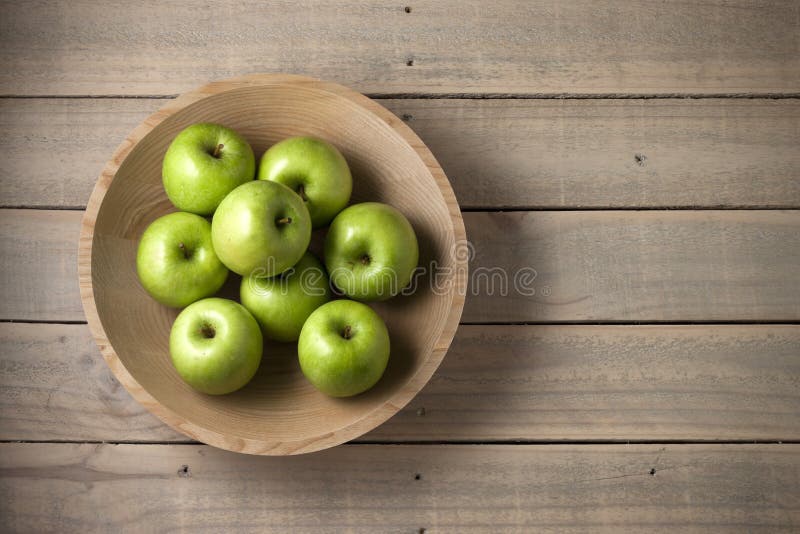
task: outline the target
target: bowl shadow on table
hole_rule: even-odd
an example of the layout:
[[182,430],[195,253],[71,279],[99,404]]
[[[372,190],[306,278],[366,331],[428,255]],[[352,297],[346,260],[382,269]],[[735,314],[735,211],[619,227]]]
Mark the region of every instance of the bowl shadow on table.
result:
[[[415,313],[422,304],[431,285],[431,273],[427,267],[422,274],[416,277],[416,291],[407,295],[399,295],[387,301],[368,303],[387,323],[391,341],[391,353],[385,373],[378,383],[368,391],[355,397],[329,400],[342,407],[358,404],[370,405],[391,397],[394,392],[400,389],[412,378],[416,365],[414,354],[420,354],[418,337],[410,334],[408,321],[403,319]],[[303,388],[306,384],[299,365],[296,342],[282,343],[265,338],[262,362],[256,374],[250,383],[239,391],[227,396],[232,404],[243,402],[263,402],[265,393],[277,390]],[[433,241],[424,230],[416,229],[420,250],[420,265],[429,266],[435,257]],[[219,297],[238,300],[241,276],[231,273],[222,289],[217,293]],[[322,259],[322,246],[326,230],[315,231],[311,249]],[[225,397],[220,397],[219,402],[227,404]]]

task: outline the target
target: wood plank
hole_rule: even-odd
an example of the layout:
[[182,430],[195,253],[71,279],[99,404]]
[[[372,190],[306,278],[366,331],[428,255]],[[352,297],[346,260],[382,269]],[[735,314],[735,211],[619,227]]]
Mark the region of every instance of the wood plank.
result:
[[5,132],[7,156],[0,161],[0,197],[4,206],[84,208],[103,167],[111,157],[115,149],[136,126],[166,102],[159,99],[0,99],[0,128]]
[[409,14],[399,2],[320,1],[240,0],[215,3],[213,8],[195,1],[96,4],[54,0],[6,5],[0,24],[0,93],[18,95],[177,94],[207,81],[252,72],[296,72],[341,82],[364,92],[376,92],[588,94],[644,93],[796,93],[800,87],[800,5],[792,0],[761,1],[751,0],[685,2],[681,1],[544,0],[537,2],[462,0],[412,2]]
[[[468,237],[476,252],[470,267],[470,285],[462,320],[466,322],[575,321],[795,321],[800,319],[800,287],[795,278],[800,269],[800,211],[652,211],[467,213],[464,219]],[[504,281],[508,281],[507,296],[503,296]]]
[[[800,320],[800,289],[795,276],[800,269],[800,211],[660,211],[472,212],[463,214],[469,238],[475,249],[463,322],[671,321],[761,321],[790,322]],[[76,283],[76,244],[81,211],[0,210],[0,251],[3,257],[0,320],[84,320]]]
[[[460,441],[481,442],[501,440],[759,440],[788,441],[800,439],[800,326],[786,325],[693,326],[461,326],[444,362],[429,383],[408,406],[361,441]],[[0,324],[0,440],[137,441],[188,441],[185,436],[169,429],[135,402],[116,381],[94,345],[86,325]]]
[[0,444],[0,508],[5,528],[13,532],[159,531],[356,532],[637,532],[704,531],[786,532],[800,529],[800,445],[468,446],[342,446],[319,453],[283,458],[253,457],[192,445]]
[[0,210],[0,319],[69,321],[84,320],[79,295],[77,275],[77,254],[80,219],[82,212],[42,210]]
[[0,440],[33,440],[188,441],[187,437],[171,429],[133,400],[113,375],[103,359],[86,325],[36,324],[2,323],[0,327]]
[[[462,208],[690,207],[800,207],[800,100],[462,100],[388,99],[379,102],[406,120],[435,154],[452,183]],[[0,202],[5,206],[84,207],[100,170],[120,142],[142,120],[165,103],[160,99],[0,99],[0,127],[4,132],[4,157],[0,162]]]
[[732,206],[783,207],[800,205],[800,100],[720,100],[394,100],[388,106],[399,115],[412,115],[409,123],[437,157],[452,183],[462,208],[503,208],[728,207]]
[[446,358],[426,388],[406,408],[366,437],[372,439],[489,441],[494,440],[738,440],[796,440],[800,435],[800,325],[680,326],[461,326]]

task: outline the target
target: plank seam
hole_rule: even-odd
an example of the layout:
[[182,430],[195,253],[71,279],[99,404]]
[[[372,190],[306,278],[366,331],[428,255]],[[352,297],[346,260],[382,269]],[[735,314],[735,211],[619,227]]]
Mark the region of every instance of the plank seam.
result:
[[73,205],[60,206],[58,205],[0,205],[0,209],[30,210],[49,211],[85,211],[85,206]]
[[552,207],[530,206],[486,207],[461,206],[460,210],[465,213],[480,212],[492,213],[499,212],[565,212],[584,211],[588,212],[607,211],[623,211],[628,212],[651,211],[799,211],[800,207],[796,205],[770,205],[766,206],[748,205],[718,205],[704,206],[682,205],[675,205],[671,206],[599,206],[577,207]]
[[[391,99],[406,100],[416,99],[423,100],[450,100],[454,99],[473,100],[640,100],[691,99],[695,100],[710,99],[758,99],[771,100],[800,99],[800,92],[776,93],[621,93],[434,93],[398,93],[384,92],[382,93],[364,93],[367,97],[377,100]],[[164,100],[177,98],[178,94],[161,95],[157,94],[138,95],[124,94],[14,94],[0,94],[1,99],[153,99]]]
[[518,440],[406,440],[400,441],[378,440],[356,440],[346,443],[350,445],[496,445],[527,445],[542,446],[553,445],[562,446],[566,445],[585,446],[610,445],[767,445],[771,444],[778,445],[791,445],[800,444],[800,439],[794,439],[782,440],[778,439],[746,440],[726,439],[722,440],[704,439],[658,439],[654,440],[640,439],[625,440],[621,439],[564,440],[550,439],[520,439]]
[[579,326],[680,326],[705,325],[800,325],[800,320],[788,319],[765,320],[737,319],[728,319],[726,320],[644,320],[640,321],[632,320],[602,320],[548,321],[463,321],[458,324],[461,326]]
[[785,93],[640,93],[500,93],[369,93],[365,95],[376,100],[387,99],[430,99],[501,100],[635,100],[694,99],[698,100],[707,99],[759,99],[772,100],[795,99],[800,98],[800,92],[789,92]]
[[0,324],[43,324],[66,325],[84,325],[88,322],[84,320],[53,320],[21,319],[16,319],[0,318]]
[[[356,440],[341,444],[348,446],[382,445],[393,446],[397,445],[410,446],[436,445],[445,446],[470,446],[493,445],[524,446],[587,446],[610,445],[796,445],[800,444],[800,439],[779,440],[775,439],[759,440],[711,440],[671,439],[649,440],[534,440],[519,439],[521,440],[401,440],[397,441],[383,440]],[[121,445],[206,445],[201,442],[190,440],[167,441],[161,440],[144,440],[140,441],[132,440],[0,440],[0,444],[98,444]]]

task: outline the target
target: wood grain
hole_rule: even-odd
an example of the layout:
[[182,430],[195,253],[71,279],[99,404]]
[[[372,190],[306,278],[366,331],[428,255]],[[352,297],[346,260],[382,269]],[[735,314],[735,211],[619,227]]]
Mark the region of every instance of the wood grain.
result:
[[344,446],[319,453],[287,458],[256,458],[193,445],[0,444],[0,507],[5,529],[15,532],[159,531],[314,532],[532,532],[651,532],[698,531],[791,532],[800,528],[800,445],[464,446]]
[[[301,71],[395,100],[382,101],[422,137],[443,164],[464,207],[484,208],[800,207],[800,116],[797,99],[609,100],[407,100],[409,96],[675,96],[797,96],[800,89],[800,4],[791,0],[678,1],[457,1],[403,3],[305,0],[106,3],[41,1],[4,5],[0,23],[0,95],[25,97],[0,100],[5,157],[0,160],[0,207],[83,208],[100,168],[114,146],[164,99],[27,99],[31,96],[173,95],[203,83],[247,72]],[[0,443],[0,513],[4,531],[143,531],[554,532],[799,531],[800,527],[800,325],[578,326],[462,326],[444,364],[421,394],[389,421],[361,439],[382,441],[601,440],[793,440],[790,445],[348,445],[312,455],[280,459],[247,457],[197,445],[141,445]],[[532,294],[490,295],[477,280],[463,319],[470,322],[800,321],[800,211],[469,213],[465,218],[476,252],[471,266],[527,273]],[[103,362],[84,325],[0,324],[0,439],[183,440],[131,399]],[[80,212],[0,210],[0,320],[82,321],[75,268]]]
[[798,439],[800,431],[800,325],[675,326],[476,326],[461,326],[451,349],[429,385],[404,410],[366,437],[374,439],[435,440],[641,440]]
[[177,94],[208,81],[252,72],[296,72],[343,83],[363,92],[398,93],[521,93],[548,94],[779,93],[800,91],[800,5],[791,0],[764,2],[752,0],[682,2],[678,1],[544,0],[536,2],[457,0],[412,2],[408,14],[401,2],[238,0],[206,4],[184,0],[167,4],[150,0],[136,3],[115,1],[100,8],[91,3],[54,1],[8,4],[0,21],[0,93],[18,95]]
[[[800,269],[800,211],[725,211],[693,211],[524,212],[464,213],[468,236],[475,248],[463,322],[674,321],[800,321],[800,290],[795,275]],[[81,213],[43,210],[0,210],[0,242],[3,262],[0,319],[74,321],[85,320],[77,290],[75,244]],[[495,266],[505,270],[509,294],[502,296],[502,284],[496,281],[492,293],[488,290]],[[530,296],[512,292],[515,277],[536,294]]]
[[[798,207],[800,198],[800,100],[747,100],[733,99],[677,100],[467,100],[383,99],[380,103],[405,120],[431,149],[449,177],[462,208],[695,207]],[[4,156],[0,161],[0,203],[6,207],[84,207],[100,170],[121,140],[148,115],[165,103],[161,99],[0,99],[0,127],[4,132]]]
[[129,395],[113,375],[101,355],[86,325],[38,324],[20,324],[2,323],[0,327],[0,440],[95,440],[122,441],[186,441],[186,437],[170,428],[148,412]]
[[[470,265],[470,286],[462,321],[473,322],[561,321],[732,321],[795,321],[800,319],[800,286],[795,279],[800,267],[800,211],[707,211],[573,212],[471,213],[464,217],[470,241],[474,244],[475,256]],[[508,286],[504,286],[496,268],[504,270]],[[514,290],[516,285],[528,291]]]
[[[762,440],[785,441],[800,440],[800,325],[696,325],[692,326],[461,326],[447,356],[428,385],[400,412],[362,439],[392,442],[415,441],[454,441],[487,442],[499,440]],[[112,375],[95,346],[86,325],[58,325],[0,324],[0,440],[184,441],[188,438],[164,425],[131,398]]]
[[104,165],[125,136],[148,116],[165,103],[161,99],[0,99],[0,127],[5,133],[4,147],[6,156],[0,160],[0,197],[4,206],[85,208],[93,187]]
[[411,115],[409,123],[432,150],[451,180],[462,208],[519,208],[710,207],[743,206],[767,207],[800,205],[800,100],[726,100],[428,100],[390,101],[390,108],[399,115]]
[[79,306],[77,272],[77,245],[79,234],[80,212],[40,210],[0,210],[0,318],[22,320],[38,318],[57,321],[84,320]]

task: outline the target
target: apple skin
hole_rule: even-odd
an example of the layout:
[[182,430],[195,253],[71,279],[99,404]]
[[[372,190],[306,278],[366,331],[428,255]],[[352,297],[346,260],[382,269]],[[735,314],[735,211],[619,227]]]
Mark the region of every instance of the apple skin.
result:
[[[232,130],[221,125],[209,123],[199,123],[186,128],[175,137],[164,156],[162,174],[164,189],[171,202],[180,210],[203,215],[211,215],[227,194],[240,185],[254,179],[255,171],[255,158],[252,149],[245,139]],[[213,156],[218,145],[223,145],[217,152],[217,156]]]
[[274,181],[284,184],[304,198],[310,214],[313,227],[317,228],[327,225],[348,204],[352,190],[352,178],[347,162],[338,149],[325,141],[311,137],[292,137],[275,144],[265,152],[260,161],[258,179]]
[[229,272],[213,251],[210,222],[198,215],[182,212],[177,212],[160,217],[150,224],[143,234],[139,243],[137,254],[137,271],[140,282],[145,289],[155,300],[167,306],[178,308],[186,306],[198,300],[214,294],[223,286]]
[[169,343],[172,362],[181,377],[196,390],[211,395],[223,395],[238,390],[249,382],[255,374],[260,364],[263,348],[263,338],[257,322],[243,306],[231,300],[219,298],[208,298],[194,303],[183,310],[176,319],[171,330]]
[[268,278],[251,275],[242,279],[240,290],[241,303],[247,308],[258,322],[265,337],[282,342],[297,341],[303,325],[313,311],[331,299],[331,291],[327,275],[321,262],[307,251],[296,265],[278,276]]
[[364,392],[376,384],[383,374],[387,365],[390,352],[390,341],[388,331],[380,316],[365,304],[349,300],[335,300],[323,305],[313,312],[302,328],[298,344],[298,355],[302,372],[315,387],[327,395],[335,397],[348,397]]
[[387,204],[368,202],[350,206],[342,211],[332,222],[325,240],[325,261],[331,281],[346,295],[354,300],[367,301],[385,300],[395,295],[408,284],[418,263],[419,254],[417,238],[411,225],[402,213]]
[[252,273],[262,276],[275,276],[295,265],[305,253],[311,239],[311,223],[308,211],[300,197],[289,188],[276,182],[266,181],[253,181],[237,187],[222,201],[213,216],[211,232],[213,245],[218,257],[229,269],[243,276],[248,276]]

